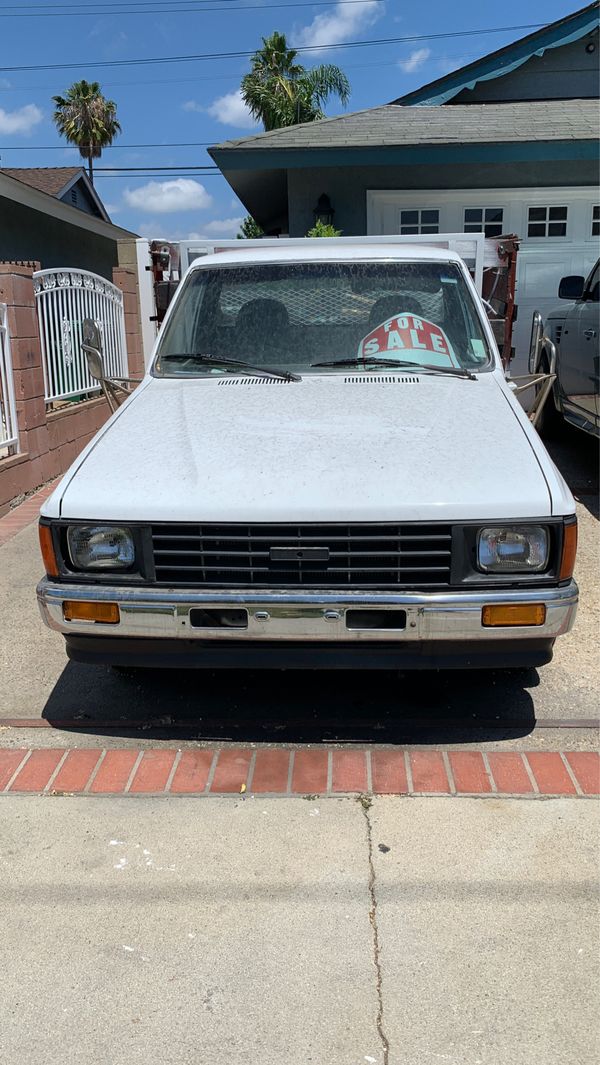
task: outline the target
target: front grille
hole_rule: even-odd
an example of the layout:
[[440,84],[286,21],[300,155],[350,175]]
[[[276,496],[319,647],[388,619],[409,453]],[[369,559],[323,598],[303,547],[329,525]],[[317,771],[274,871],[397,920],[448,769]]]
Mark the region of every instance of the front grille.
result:
[[152,536],[156,581],[172,585],[269,588],[297,587],[327,589],[370,588],[383,589],[447,587],[450,582],[451,526],[435,524],[386,524],[223,525],[167,524],[152,526]]

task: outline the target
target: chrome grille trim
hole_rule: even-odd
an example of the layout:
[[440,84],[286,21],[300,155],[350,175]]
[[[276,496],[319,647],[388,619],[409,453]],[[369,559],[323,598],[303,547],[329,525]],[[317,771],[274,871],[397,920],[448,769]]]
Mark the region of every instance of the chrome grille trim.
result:
[[[151,526],[156,581],[160,584],[244,588],[287,588],[298,587],[326,589],[371,588],[383,589],[446,588],[450,583],[452,529],[450,524],[327,524],[303,523],[298,525],[235,524],[163,524]],[[312,546],[327,549],[327,561],[310,558],[273,561],[271,547],[307,549]]]

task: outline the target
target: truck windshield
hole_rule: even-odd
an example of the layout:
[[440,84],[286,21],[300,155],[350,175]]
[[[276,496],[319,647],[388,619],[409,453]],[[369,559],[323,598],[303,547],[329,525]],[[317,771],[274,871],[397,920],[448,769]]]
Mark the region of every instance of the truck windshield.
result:
[[431,262],[330,262],[229,265],[201,268],[190,274],[163,329],[153,372],[160,376],[209,376],[237,372],[227,359],[290,373],[331,373],[344,371],[333,363],[348,359],[367,372],[377,368],[377,358],[385,359],[386,371],[417,366],[478,371],[491,369],[493,364],[483,325],[457,263]]

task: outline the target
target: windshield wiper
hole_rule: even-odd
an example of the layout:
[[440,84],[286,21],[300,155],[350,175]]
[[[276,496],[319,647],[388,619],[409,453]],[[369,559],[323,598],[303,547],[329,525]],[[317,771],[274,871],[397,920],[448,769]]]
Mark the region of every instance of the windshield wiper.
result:
[[406,368],[411,371],[447,374],[477,381],[476,375],[466,369],[428,365],[409,361],[403,361],[376,356],[360,356],[349,358],[313,363],[312,367],[360,366],[365,364],[396,368],[402,370]]
[[262,376],[282,379],[288,381],[300,381],[302,377],[291,372],[269,367],[257,366],[244,361],[208,353],[172,353],[161,356],[160,362],[169,360],[178,361],[191,361],[210,364],[216,366],[223,366],[226,370],[231,367],[231,372],[237,372],[249,374],[258,374]]

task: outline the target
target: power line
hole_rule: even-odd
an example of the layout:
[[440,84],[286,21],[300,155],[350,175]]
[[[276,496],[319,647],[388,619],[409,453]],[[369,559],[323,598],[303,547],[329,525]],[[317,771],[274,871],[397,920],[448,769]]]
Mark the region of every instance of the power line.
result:
[[[3,72],[80,69],[84,66],[88,69],[111,67],[151,65],[162,65],[168,63],[198,62],[218,59],[239,58],[248,58],[255,54],[256,49],[249,51],[193,54],[195,55],[164,56],[142,59],[88,61],[84,63],[67,63],[9,66],[0,67]],[[529,24],[520,26],[458,31],[435,34],[424,34],[399,37],[347,42],[327,45],[327,50],[335,50],[359,47],[369,47],[463,37],[468,37],[539,28],[544,24]],[[299,46],[296,50],[300,52],[308,52],[323,51],[324,45],[313,45]]]
[[94,166],[94,172],[109,172],[113,173],[124,172],[161,172],[165,171],[174,172],[189,170],[200,170],[208,172],[213,171],[219,171],[219,166],[208,164],[198,164],[196,167],[193,163],[185,166],[155,166],[103,167],[98,167]]
[[[185,148],[208,147],[215,143],[215,140],[206,142],[157,143],[137,144],[116,144],[108,145],[102,148],[103,152],[111,148],[130,149],[128,150],[143,148]],[[80,151],[76,145],[63,145],[62,144],[49,146],[10,146],[0,145],[0,151],[7,151],[12,150],[17,151],[67,150]]]
[[[223,74],[197,75],[186,78],[161,78],[161,85],[170,84],[193,84],[204,81],[213,82],[218,80],[225,81],[232,81],[233,73]],[[56,85],[10,85],[0,86],[0,92],[12,92],[48,91],[55,93]],[[466,60],[481,57],[481,52],[469,53],[462,52],[458,55],[432,55],[428,56],[428,62],[438,62],[458,59],[462,62]],[[398,66],[398,60],[356,64],[348,64],[344,66],[346,71]],[[119,87],[136,87],[149,85],[156,86],[156,79],[146,81],[136,79],[135,81],[111,82],[103,82],[103,89],[111,89]],[[576,70],[582,70],[588,68],[570,68]],[[125,147],[122,145],[113,145],[110,147]],[[21,150],[29,150],[28,146]]]
[[[236,12],[273,9],[317,7],[360,4],[364,4],[366,0],[317,0],[313,3],[305,1],[286,3],[246,4],[233,8],[229,5],[238,0],[228,0],[225,5],[222,0],[220,6],[197,6],[199,0],[193,0],[194,7],[179,7],[169,8],[168,13],[169,17],[174,14],[201,14],[235,10]],[[97,17],[114,15],[118,14],[119,18],[125,15],[138,15],[159,14],[160,12],[151,7],[142,9],[125,9],[121,8],[117,11],[88,10],[84,11],[30,11],[8,12],[0,8],[0,18],[7,18],[88,17],[92,16]],[[214,3],[214,0],[200,0],[201,3]],[[383,3],[385,0],[368,0],[373,3]],[[131,0],[126,0],[128,7]],[[176,0],[177,5],[183,0]],[[164,4],[159,5],[164,9]]]
[[[222,176],[221,172],[217,169],[205,172],[191,167],[187,170],[173,172],[168,170],[159,173],[151,172],[145,173],[133,172],[107,169],[102,172],[102,179],[111,177],[136,179],[143,178],[180,178],[184,177],[193,178],[218,177]],[[98,172],[98,168],[94,167],[94,174]],[[0,167],[0,174],[3,172]]]
[[[11,4],[0,4],[0,11],[17,12],[23,10],[37,10],[44,11],[51,7],[55,9],[79,9],[90,10],[100,8],[115,9],[118,14],[123,5],[134,7],[154,7],[162,9],[166,14],[170,9],[170,4],[165,4],[165,0],[119,0],[93,0],[88,4],[83,3],[79,0],[75,3]],[[181,6],[188,5],[201,5],[212,2],[212,0],[172,0],[173,5]],[[231,4],[238,0],[226,0]]]

